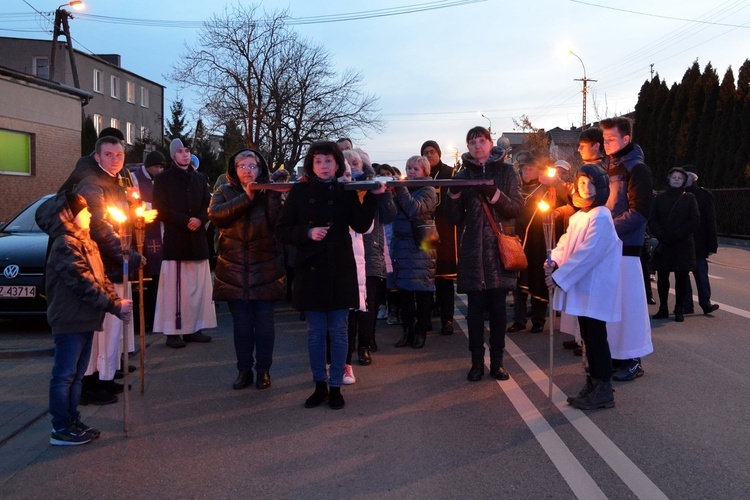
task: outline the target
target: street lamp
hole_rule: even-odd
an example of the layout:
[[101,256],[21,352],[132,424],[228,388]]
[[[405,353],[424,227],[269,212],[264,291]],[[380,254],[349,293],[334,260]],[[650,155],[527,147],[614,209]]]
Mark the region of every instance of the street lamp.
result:
[[569,53],[577,58],[581,62],[583,70],[583,78],[578,79],[574,79],[574,81],[580,81],[583,83],[582,94],[583,98],[582,111],[582,125],[581,129],[585,131],[586,125],[586,107],[587,85],[588,81],[595,82],[598,80],[587,79],[585,66],[581,58],[571,50],[569,50]]
[[80,84],[77,69],[75,62],[68,20],[73,18],[72,14],[62,7],[70,7],[75,10],[81,10],[85,8],[84,2],[80,0],[74,0],[61,5],[56,9],[55,14],[52,44],[51,50],[49,80],[54,81],[55,77],[55,68],[57,49],[57,41],[60,35],[64,34],[66,38],[68,52],[71,65],[73,80],[75,88],[80,88]]
[[479,111],[478,114],[482,117],[488,120],[489,124],[488,131],[490,133],[490,137],[492,134],[491,130],[492,124],[491,119],[484,115],[482,111]]

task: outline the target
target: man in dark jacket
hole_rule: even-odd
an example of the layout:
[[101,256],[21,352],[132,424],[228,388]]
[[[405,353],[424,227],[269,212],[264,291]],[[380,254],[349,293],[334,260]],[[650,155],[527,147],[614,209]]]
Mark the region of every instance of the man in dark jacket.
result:
[[623,243],[623,257],[621,269],[622,322],[608,323],[607,329],[612,359],[620,361],[618,371],[612,376],[615,381],[631,381],[645,374],[641,365],[641,357],[653,352],[650,324],[640,259],[647,223],[651,208],[653,184],[651,170],[644,162],[642,149],[632,142],[632,121],[624,116],[602,120],[599,125],[602,130],[605,151],[608,156],[607,172],[610,179],[610,195],[606,205],[612,212],[613,221],[619,238]]
[[[441,188],[437,187],[437,206],[435,212],[435,222],[440,239],[437,248],[436,275],[435,280],[435,308],[439,310],[441,321],[441,334],[450,336],[453,332],[453,315],[455,300],[454,283],[457,271],[457,260],[455,240],[455,226],[451,221],[450,215]],[[421,145],[420,154],[428,159],[430,166],[430,176],[434,179],[449,179],[453,177],[453,169],[441,161],[441,150],[436,141],[428,140]]]
[[[125,189],[121,185],[118,176],[124,167],[125,151],[123,141],[112,135],[103,137],[97,141],[94,157],[97,166],[89,170],[86,176],[78,182],[76,192],[85,198],[92,216],[90,226],[91,239],[97,244],[108,277],[121,297],[132,297],[130,283],[123,281],[123,251],[119,235],[126,229],[125,223],[118,222],[109,212],[109,208],[117,208],[126,215],[130,211]],[[110,313],[105,318],[103,329],[95,334],[90,362],[83,382],[84,388],[83,401],[101,404],[116,402],[116,398],[106,397],[101,393],[102,389],[114,394],[123,391],[123,385],[114,382],[114,377],[120,361],[122,321]],[[135,251],[131,251],[128,259],[129,269],[134,270],[146,264],[146,259]],[[127,342],[131,349],[134,344],[132,323],[128,323]]]
[[[698,302],[705,315],[709,316],[718,309],[720,305],[711,303],[711,291],[708,273],[708,257],[717,252],[718,248],[716,213],[714,199],[711,192],[697,184],[698,177],[696,165],[686,165],[682,168],[687,172],[688,178],[685,191],[694,195],[698,203],[701,222],[693,234],[695,249],[696,264],[693,273],[698,294]],[[686,285],[686,294],[684,306],[685,313],[694,313],[694,308],[692,294],[692,288],[689,278]]]
[[484,374],[484,316],[486,310],[490,317],[490,375],[499,380],[507,380],[510,376],[503,366],[503,353],[505,344],[506,312],[505,299],[508,291],[516,287],[516,273],[508,271],[503,267],[498,250],[497,238],[482,206],[486,202],[493,218],[502,226],[505,234],[514,235],[514,219],[520,215],[523,205],[519,177],[512,165],[504,163],[505,149],[494,147],[489,131],[482,127],[474,127],[467,134],[466,140],[469,151],[462,156],[464,169],[456,173],[455,179],[494,179],[494,185],[467,188],[451,187],[448,191],[449,210],[458,228],[458,267],[457,288],[459,293],[466,293],[468,297],[467,321],[472,364],[467,377],[468,381],[480,381]]
[[154,207],[158,210],[159,216],[164,225],[162,261],[153,330],[165,334],[167,346],[174,348],[184,347],[186,342],[210,342],[211,337],[202,333],[202,328],[213,328],[217,325],[212,290],[208,242],[205,227],[208,221],[208,208],[211,196],[204,175],[197,173],[191,162],[190,149],[177,137],[170,143],[170,152],[173,162],[172,167],[155,178],[153,191]]

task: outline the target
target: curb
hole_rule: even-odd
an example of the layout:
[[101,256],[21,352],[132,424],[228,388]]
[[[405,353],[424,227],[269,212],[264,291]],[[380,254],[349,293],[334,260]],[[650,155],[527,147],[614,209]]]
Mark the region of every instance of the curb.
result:
[[54,356],[54,348],[20,348],[16,349],[0,349],[0,359],[18,359],[37,358],[50,357]]

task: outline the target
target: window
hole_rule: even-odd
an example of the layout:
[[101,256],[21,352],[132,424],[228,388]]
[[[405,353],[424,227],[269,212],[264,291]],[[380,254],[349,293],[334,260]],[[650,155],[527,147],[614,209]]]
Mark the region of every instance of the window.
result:
[[148,108],[149,108],[149,94],[148,89],[142,86],[141,87],[141,107]]
[[94,114],[93,120],[94,122],[95,129],[97,133],[97,137],[103,128],[103,119],[102,115],[98,114]]
[[115,118],[112,118],[110,122],[110,127],[115,128],[119,130],[119,120]]
[[32,175],[31,164],[31,157],[32,135],[27,133],[13,131],[0,129],[0,173],[4,174],[29,176]]
[[139,138],[142,140],[146,138],[146,136],[147,130],[145,126],[142,125],[138,128],[140,129],[140,133]]
[[135,83],[130,81],[127,81],[127,85],[126,92],[127,93],[126,98],[128,103],[135,103]]
[[49,57],[33,57],[33,74],[38,77],[48,79],[49,77]]
[[94,68],[93,73],[93,88],[94,92],[101,93],[99,94],[103,93],[102,87],[103,85],[102,78],[102,74],[100,70]]
[[116,76],[112,75],[111,78],[111,97],[117,99],[121,98],[120,97],[120,78]]
[[126,143],[129,145],[133,145],[135,141],[135,126],[132,122],[127,122],[126,125]]

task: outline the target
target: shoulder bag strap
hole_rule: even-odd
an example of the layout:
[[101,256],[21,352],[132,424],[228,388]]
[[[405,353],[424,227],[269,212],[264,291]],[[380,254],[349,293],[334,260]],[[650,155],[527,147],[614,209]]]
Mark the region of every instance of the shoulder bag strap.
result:
[[503,232],[494,219],[488,206],[486,202],[482,199],[480,194],[479,200],[488,219],[493,230],[497,234],[503,234]]

